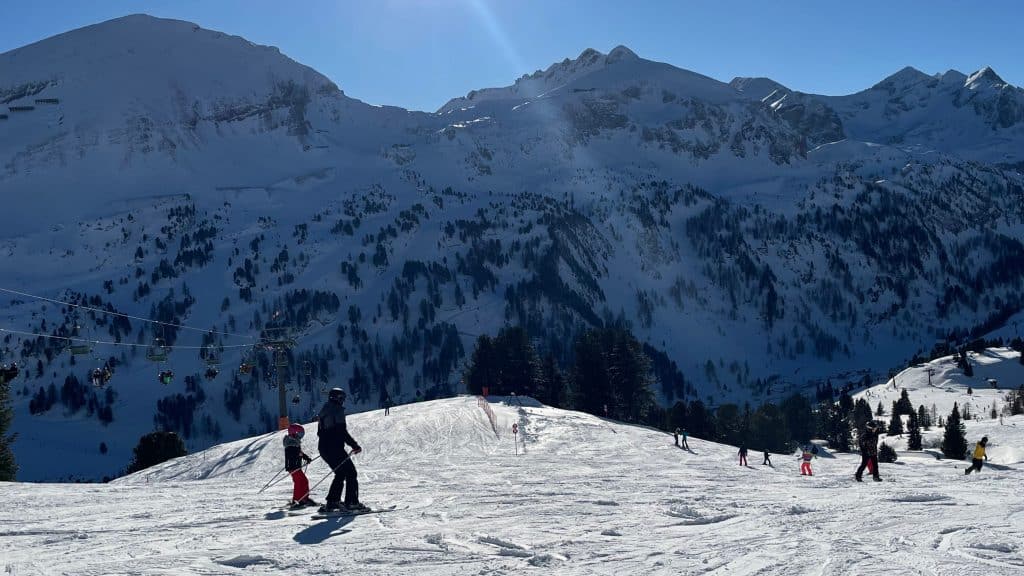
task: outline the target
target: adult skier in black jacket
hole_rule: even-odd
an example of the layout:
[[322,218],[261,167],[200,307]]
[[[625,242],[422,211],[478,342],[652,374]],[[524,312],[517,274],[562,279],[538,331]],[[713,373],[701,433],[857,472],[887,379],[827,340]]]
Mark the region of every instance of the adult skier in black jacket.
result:
[[[318,448],[321,456],[334,472],[334,478],[330,486],[322,511],[332,511],[341,509],[341,494],[347,481],[348,486],[345,495],[344,508],[350,511],[365,511],[369,509],[359,502],[357,472],[350,456],[360,453],[361,449],[357,442],[352,438],[347,429],[344,405],[346,394],[341,388],[334,388],[329,391],[328,400],[320,411],[318,419]],[[352,447],[351,454],[346,453],[345,444]]]
[[862,457],[861,463],[855,474],[855,478],[858,482],[862,481],[862,475],[865,468],[872,474],[873,480],[877,481],[881,481],[878,466],[878,439],[881,429],[875,421],[871,421],[866,424],[865,428],[860,435],[860,449]]

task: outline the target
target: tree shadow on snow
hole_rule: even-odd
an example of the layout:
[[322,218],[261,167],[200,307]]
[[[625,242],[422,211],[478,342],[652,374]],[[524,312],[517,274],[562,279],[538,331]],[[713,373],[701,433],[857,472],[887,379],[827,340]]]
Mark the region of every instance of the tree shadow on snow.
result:
[[334,536],[345,534],[351,531],[347,529],[343,530],[338,530],[353,521],[354,515],[349,515],[325,519],[298,532],[293,538],[298,544],[318,544]]

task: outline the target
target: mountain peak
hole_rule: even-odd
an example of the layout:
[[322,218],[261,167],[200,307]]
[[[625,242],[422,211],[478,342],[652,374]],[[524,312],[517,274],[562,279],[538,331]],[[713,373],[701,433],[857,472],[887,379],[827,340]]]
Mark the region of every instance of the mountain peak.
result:
[[879,89],[891,92],[900,92],[920,84],[931,84],[936,82],[935,78],[911,66],[907,66],[884,79],[871,88],[874,89]]
[[543,71],[538,70],[532,74],[523,76],[520,80],[531,79],[551,78],[557,75],[566,73],[571,74],[599,68],[622,61],[641,60],[631,49],[619,44],[606,55],[595,49],[591,48],[584,49],[576,59],[566,59],[550,66]]
[[[309,87],[312,92],[341,93],[332,82],[315,71],[288,58],[275,47],[255,44],[241,37],[202,28],[194,23],[139,14],[133,14],[76,29],[0,54],[0,89],[46,80],[53,88],[53,96],[66,99],[76,94],[75,100],[88,108],[86,94],[106,103],[105,109],[114,110],[129,99],[142,97],[152,105],[151,97],[166,99],[170,93],[177,92],[209,101],[249,98],[254,92],[273,91],[276,84],[291,82]],[[137,85],[145,88],[128,90]]]
[[964,86],[971,89],[987,86],[998,87],[1008,85],[990,66],[986,66],[967,77]]
[[624,45],[618,45],[609,52],[606,58],[606,63],[612,63],[623,60],[636,60],[640,58],[634,52]]
[[525,74],[516,80],[512,86],[501,88],[488,88],[470,91],[465,97],[452,99],[438,110],[443,113],[454,109],[478,104],[484,101],[505,98],[533,98],[579,78],[613,65],[635,62],[646,62],[627,47],[619,45],[606,54],[592,48],[586,48],[574,59],[566,58],[549,66],[543,70],[537,70],[531,74]]

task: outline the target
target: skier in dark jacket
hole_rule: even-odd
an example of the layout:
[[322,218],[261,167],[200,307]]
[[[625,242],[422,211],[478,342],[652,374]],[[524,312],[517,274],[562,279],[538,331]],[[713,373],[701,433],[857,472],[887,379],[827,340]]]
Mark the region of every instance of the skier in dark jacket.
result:
[[768,449],[766,449],[768,448],[764,449],[764,459],[762,465],[768,465],[769,467],[773,467],[773,466],[770,459],[770,453]]
[[988,460],[986,450],[988,439],[986,435],[977,443],[972,458],[972,465],[965,470],[965,475],[969,475],[972,471],[976,471],[980,472],[982,470],[983,460]]
[[745,444],[741,444],[741,446],[738,453],[739,457],[739,464],[742,466],[747,466],[747,457],[748,451]]
[[[341,494],[346,485],[344,507],[350,511],[365,511],[369,509],[359,502],[359,490],[356,469],[350,457],[361,452],[361,448],[348,432],[347,428],[344,405],[346,394],[341,388],[332,388],[329,393],[329,398],[321,410],[318,419],[319,453],[334,473],[334,478],[330,486],[322,511],[332,511],[341,509]],[[346,453],[345,444],[352,447],[351,454]]]
[[878,437],[881,429],[875,421],[869,421],[860,435],[860,442],[859,446],[862,458],[861,463],[855,474],[855,478],[858,482],[862,482],[862,474],[866,467],[872,475],[874,481],[882,481],[879,475],[878,462]]
[[288,427],[287,432],[283,439],[283,443],[285,451],[285,469],[291,474],[293,481],[293,494],[291,505],[295,507],[312,506],[318,504],[309,497],[309,486],[308,479],[303,470],[303,465],[311,462],[311,458],[302,451],[301,444],[304,433],[304,428],[296,422]]

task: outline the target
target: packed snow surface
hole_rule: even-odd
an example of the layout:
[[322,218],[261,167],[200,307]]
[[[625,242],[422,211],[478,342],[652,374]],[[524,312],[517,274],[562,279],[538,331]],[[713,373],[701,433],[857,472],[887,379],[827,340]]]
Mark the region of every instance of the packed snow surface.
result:
[[[289,479],[257,493],[282,468],[281,432],[218,446],[106,484],[0,484],[0,565],[6,574],[420,574],[985,574],[1020,574],[1024,566],[1024,506],[1018,497],[1024,483],[1017,465],[996,464],[965,478],[964,463],[902,453],[898,464],[881,466],[884,483],[853,483],[857,454],[813,461],[815,477],[800,477],[794,455],[773,455],[774,467],[762,466],[760,454],[750,453],[750,467],[737,466],[736,448],[690,438],[691,452],[674,447],[671,435],[580,413],[493,400],[494,425],[475,397],[459,397],[350,416],[350,429],[365,451],[356,457],[364,503],[399,506],[393,513],[321,520],[281,510],[291,491]],[[1024,417],[1017,416],[987,427],[994,449],[1022,443]],[[310,424],[304,449],[316,455],[316,425]],[[319,459],[308,470],[313,483],[328,471]],[[314,497],[323,500],[327,483],[314,488]],[[977,423],[970,422],[967,437],[973,443]]]

